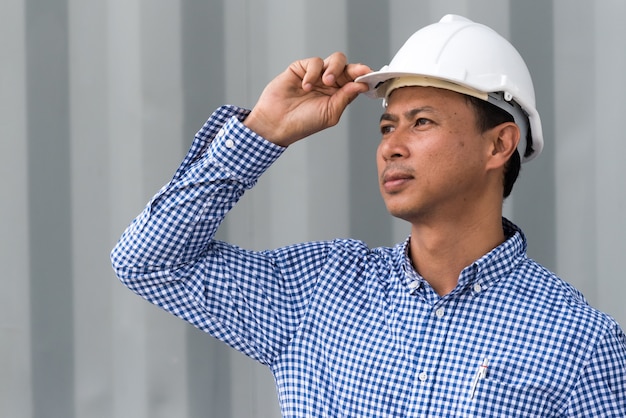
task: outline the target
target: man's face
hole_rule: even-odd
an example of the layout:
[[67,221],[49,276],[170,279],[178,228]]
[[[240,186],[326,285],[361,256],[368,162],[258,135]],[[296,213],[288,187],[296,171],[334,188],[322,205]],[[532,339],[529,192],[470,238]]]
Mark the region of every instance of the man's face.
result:
[[409,222],[416,222],[430,219],[460,216],[485,194],[486,182],[485,159],[489,151],[489,141],[478,131],[474,111],[463,95],[447,90],[430,87],[403,87],[394,91],[389,98],[385,113],[381,116],[380,127],[382,138],[377,151],[377,163],[381,194],[390,213]]

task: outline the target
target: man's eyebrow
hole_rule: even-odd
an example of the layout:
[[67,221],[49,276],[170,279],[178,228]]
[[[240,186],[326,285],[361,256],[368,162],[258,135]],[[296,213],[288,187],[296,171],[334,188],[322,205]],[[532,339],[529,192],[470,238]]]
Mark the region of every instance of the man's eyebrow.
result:
[[[436,110],[430,106],[425,106],[423,107],[415,108],[408,111],[403,114],[406,119],[412,119],[416,115],[420,113],[425,112],[433,113]],[[396,115],[388,113],[383,113],[380,118],[381,123],[384,120],[394,122],[396,122],[400,119]]]
[[382,122],[384,120],[394,122],[395,122],[399,119],[396,116],[389,113],[383,113],[380,118],[380,122]]

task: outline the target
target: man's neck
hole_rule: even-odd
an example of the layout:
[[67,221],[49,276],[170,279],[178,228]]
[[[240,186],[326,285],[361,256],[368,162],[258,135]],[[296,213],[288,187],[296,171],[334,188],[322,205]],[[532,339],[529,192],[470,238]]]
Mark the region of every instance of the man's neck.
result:
[[501,212],[474,219],[461,219],[453,221],[424,223],[413,223],[410,244],[410,257],[416,270],[433,288],[438,294],[442,296],[452,291],[458,283],[459,276],[463,269],[505,241],[502,225]]

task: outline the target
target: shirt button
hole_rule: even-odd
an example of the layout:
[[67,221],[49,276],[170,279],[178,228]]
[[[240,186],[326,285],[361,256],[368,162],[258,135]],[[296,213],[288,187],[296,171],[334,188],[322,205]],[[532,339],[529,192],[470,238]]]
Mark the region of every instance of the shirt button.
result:
[[235,145],[234,141],[231,139],[229,139],[225,141],[225,146],[230,149],[232,149]]
[[415,280],[408,284],[408,286],[409,290],[413,291],[419,288],[420,286],[420,282],[417,280]]
[[438,318],[440,318],[444,317],[445,313],[445,310],[442,308],[438,308],[435,313]]
[[482,286],[480,284],[476,283],[477,284],[474,284],[473,288],[474,292],[478,293],[482,291]]
[[428,378],[428,376],[426,372],[421,372],[418,377],[420,381],[425,382]]

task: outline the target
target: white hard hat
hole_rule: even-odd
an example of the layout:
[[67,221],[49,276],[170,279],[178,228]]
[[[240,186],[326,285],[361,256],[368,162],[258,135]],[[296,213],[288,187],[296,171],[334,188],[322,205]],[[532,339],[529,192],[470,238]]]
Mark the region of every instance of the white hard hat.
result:
[[[367,83],[371,89],[366,95],[386,99],[394,89],[407,86],[429,86],[448,89],[483,99],[503,109],[512,115],[521,132],[520,142],[518,148],[522,163],[529,161],[541,153],[543,146],[543,138],[540,118],[535,106],[535,95],[531,76],[523,59],[515,48],[504,38],[490,28],[457,15],[446,15],[439,22],[425,27],[414,33],[398,51],[389,65],[385,66],[379,71],[359,77],[355,81]],[[533,153],[525,157],[528,124],[531,130]]]

